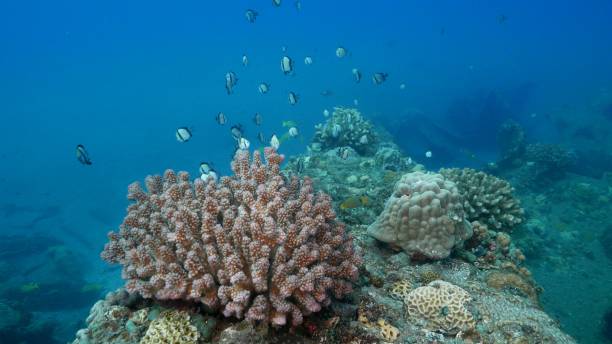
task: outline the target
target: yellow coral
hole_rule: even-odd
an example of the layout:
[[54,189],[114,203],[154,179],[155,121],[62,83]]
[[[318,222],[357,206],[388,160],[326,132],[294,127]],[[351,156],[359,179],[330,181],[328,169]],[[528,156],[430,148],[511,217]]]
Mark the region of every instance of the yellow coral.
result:
[[159,317],[152,321],[143,338],[141,339],[140,344],[196,344],[199,337],[199,334],[195,326],[190,323],[190,317],[188,313],[183,311],[172,310],[162,312]]
[[381,334],[382,338],[386,340],[387,341],[396,341],[399,336],[399,330],[395,327],[393,325],[389,324],[383,319],[379,319],[377,323],[381,330],[380,334]]
[[390,292],[391,296],[396,298],[400,300],[402,300],[408,295],[412,288],[412,286],[410,282],[406,280],[400,280],[402,281],[395,282],[391,287]]
[[466,307],[466,304],[472,299],[469,293],[457,286],[444,281],[437,280],[430,283],[426,286],[420,287],[410,292],[404,300],[407,307],[409,317],[415,321],[424,320],[430,330],[441,330],[447,333],[452,334],[462,331],[468,331],[474,329],[475,325],[475,321],[472,315]]

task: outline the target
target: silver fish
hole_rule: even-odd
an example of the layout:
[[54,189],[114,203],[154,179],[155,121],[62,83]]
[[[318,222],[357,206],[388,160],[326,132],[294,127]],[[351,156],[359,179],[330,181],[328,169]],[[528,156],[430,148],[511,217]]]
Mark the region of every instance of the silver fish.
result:
[[305,65],[311,65],[313,62],[313,60],[311,56],[306,56],[304,60]]
[[212,163],[205,162],[201,162],[199,168],[200,175],[201,174],[208,174],[212,171],[214,171],[214,169]]
[[246,54],[243,54],[242,59],[242,63],[244,67],[245,65],[245,68],[248,64],[248,58]]
[[353,68],[352,71],[352,73],[354,77],[356,83],[359,83],[361,81],[362,75],[360,71],[356,68]]
[[236,125],[232,126],[230,130],[233,138],[237,141],[239,141],[241,137],[242,139],[243,133],[243,129],[241,124]]
[[374,84],[379,85],[386,81],[388,74],[386,73],[380,72],[376,72],[378,73],[374,73],[372,77],[372,80]]
[[288,99],[290,104],[293,105],[297,104],[299,98],[295,93],[291,91],[288,95]]
[[255,22],[258,15],[260,15],[256,11],[251,9],[247,9],[245,13],[245,16],[248,22],[253,23]]
[[181,127],[177,129],[175,134],[176,138],[179,142],[186,142],[190,140],[192,136],[192,134],[189,128],[185,127]]
[[233,87],[237,84],[238,80],[238,79],[235,73],[231,71],[229,72],[227,72],[225,76],[226,81],[225,86],[228,95],[233,93]]
[[273,134],[270,141],[270,146],[276,150],[278,150],[279,146],[280,146],[280,142],[276,135],[274,134]]
[[293,61],[290,57],[286,56],[283,56],[281,59],[281,63],[280,68],[281,66],[281,71],[286,75],[292,73],[293,69]]
[[92,165],[92,161],[90,160],[88,152],[82,144],[78,144],[76,148],[76,156],[79,162],[84,165]]
[[265,94],[269,91],[270,85],[266,83],[260,83],[260,86],[259,84],[258,89],[261,94]]
[[339,58],[344,58],[346,56],[347,52],[345,48],[340,46],[336,50],[336,56]]
[[220,125],[224,125],[226,122],[226,117],[223,112],[219,112],[216,116],[215,118],[216,122]]

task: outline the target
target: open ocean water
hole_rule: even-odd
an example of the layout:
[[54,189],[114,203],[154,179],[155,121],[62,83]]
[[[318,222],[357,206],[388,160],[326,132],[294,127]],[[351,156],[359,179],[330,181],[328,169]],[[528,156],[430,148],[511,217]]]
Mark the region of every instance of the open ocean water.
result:
[[[317,123],[324,123],[335,107],[355,108],[382,131],[406,156],[433,172],[442,167],[476,168],[510,181],[525,210],[525,221],[511,232],[539,289],[539,306],[579,343],[612,343],[612,45],[612,2],[607,0],[575,1],[392,1],[358,1],[283,0],[279,7],[271,1],[23,1],[0,2],[0,277],[0,343],[71,343],[95,301],[123,285],[120,267],[100,260],[107,233],[120,225],[127,207],[126,190],[130,183],[169,168],[187,171],[196,179],[204,161],[219,175],[231,175],[230,162],[238,146],[246,144],[251,151],[268,144],[274,134],[281,141],[279,151],[288,157],[308,153]],[[512,162],[504,161],[503,134],[509,123],[516,125],[512,143],[525,149]],[[283,56],[291,59],[290,70],[283,71]],[[265,93],[260,92],[262,82],[270,89]],[[362,76],[358,83],[353,68]],[[239,131],[238,141],[230,128]]]

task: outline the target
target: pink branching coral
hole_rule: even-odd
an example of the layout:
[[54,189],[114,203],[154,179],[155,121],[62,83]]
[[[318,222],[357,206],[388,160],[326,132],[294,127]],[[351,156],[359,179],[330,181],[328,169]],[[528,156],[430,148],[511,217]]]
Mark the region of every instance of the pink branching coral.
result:
[[135,182],[128,187],[128,199],[133,201],[118,233],[112,232],[101,256],[106,262],[123,264],[122,274],[129,292],[136,292],[147,298],[197,301],[222,312],[226,317],[232,316],[284,326],[290,317],[293,326],[300,324],[304,316],[316,312],[331,302],[331,292],[337,299],[351,292],[361,259],[353,247],[352,238],[345,233],[344,225],[336,220],[329,196],[314,193],[311,179],[305,179],[301,182],[295,177],[288,182],[280,173],[280,163],[284,159],[271,148],[265,148],[265,164],[257,150],[251,160],[248,151],[238,151],[232,163],[233,177],[223,177],[218,184],[212,178],[191,182],[188,173],[167,170],[163,176],[150,176],[145,179],[147,193]]

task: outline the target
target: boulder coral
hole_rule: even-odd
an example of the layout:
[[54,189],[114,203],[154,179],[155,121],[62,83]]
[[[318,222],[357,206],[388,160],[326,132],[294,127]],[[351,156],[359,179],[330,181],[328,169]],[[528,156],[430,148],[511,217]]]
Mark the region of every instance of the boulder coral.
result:
[[472,235],[471,226],[465,221],[461,195],[454,183],[445,179],[442,175],[433,173],[412,172],[402,176],[395,186],[393,193],[386,203],[384,209],[375,222],[368,229],[368,233],[375,238],[386,243],[400,247],[408,254],[415,258],[422,257],[429,259],[440,259],[448,257],[455,246],[461,243]]

